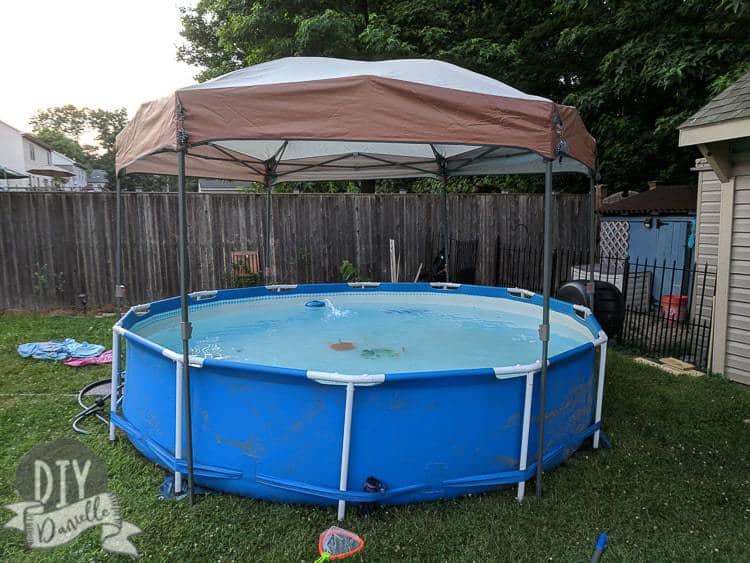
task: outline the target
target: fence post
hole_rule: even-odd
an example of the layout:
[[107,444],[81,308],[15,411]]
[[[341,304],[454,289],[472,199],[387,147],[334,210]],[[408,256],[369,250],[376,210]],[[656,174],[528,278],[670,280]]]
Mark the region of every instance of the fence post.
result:
[[627,303],[627,299],[629,288],[629,273],[630,269],[629,256],[628,254],[624,259],[623,268],[623,285],[622,289],[623,297],[624,302]]

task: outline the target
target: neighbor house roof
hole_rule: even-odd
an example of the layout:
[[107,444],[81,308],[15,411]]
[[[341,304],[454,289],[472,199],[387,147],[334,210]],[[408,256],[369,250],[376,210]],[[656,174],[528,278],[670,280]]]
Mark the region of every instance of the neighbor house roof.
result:
[[627,215],[658,214],[676,214],[695,213],[697,205],[697,187],[682,185],[658,185],[654,188],[644,191],[612,203],[602,205],[600,212],[605,215]]
[[88,183],[106,183],[108,179],[108,175],[106,171],[99,169],[93,169],[88,175]]
[[22,137],[47,150],[51,151],[55,150],[52,147],[32,134],[26,133],[22,133]]
[[227,180],[205,179],[201,178],[199,181],[199,189],[216,190],[224,189],[225,190],[235,191],[239,188],[247,187],[253,182],[249,181],[237,181]]

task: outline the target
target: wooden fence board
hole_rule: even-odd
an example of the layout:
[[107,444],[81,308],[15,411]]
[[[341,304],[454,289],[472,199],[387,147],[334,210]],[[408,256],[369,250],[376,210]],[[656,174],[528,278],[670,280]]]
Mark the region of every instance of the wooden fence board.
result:
[[[428,273],[434,256],[443,245],[442,196],[438,194],[273,194],[273,250],[276,282],[291,283],[340,281],[340,263],[349,259],[371,280],[390,280],[388,239],[395,238],[402,281],[413,281],[421,262]],[[42,309],[78,307],[78,294],[86,293],[91,307],[105,307],[113,304],[115,195],[110,193],[0,192],[0,308]],[[229,253],[234,250],[257,250],[263,260],[263,238],[267,202],[264,194],[192,194],[188,195],[190,290],[227,287],[231,267]],[[127,193],[123,195],[123,277],[129,303],[140,303],[177,294],[179,287],[177,260],[177,199],[174,193]],[[542,244],[542,196],[535,194],[450,194],[449,201],[451,237],[478,240],[477,283],[494,284],[497,237],[508,246]],[[556,195],[553,246],[577,249],[588,248],[588,196]]]

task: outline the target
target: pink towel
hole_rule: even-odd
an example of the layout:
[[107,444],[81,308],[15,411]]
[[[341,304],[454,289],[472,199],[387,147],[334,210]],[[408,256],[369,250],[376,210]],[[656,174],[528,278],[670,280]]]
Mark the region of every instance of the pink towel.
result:
[[88,365],[93,365],[108,364],[112,363],[112,350],[107,350],[97,356],[81,358],[70,358],[64,361],[64,364],[73,367],[80,367]]

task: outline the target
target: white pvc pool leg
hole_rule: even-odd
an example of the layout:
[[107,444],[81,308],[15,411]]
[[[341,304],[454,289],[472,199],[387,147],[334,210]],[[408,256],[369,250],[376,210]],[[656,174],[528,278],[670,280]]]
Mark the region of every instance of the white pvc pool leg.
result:
[[[182,429],[183,407],[183,378],[182,361],[175,362],[176,368],[175,395],[175,456],[176,460],[182,459]],[[174,487],[175,495],[179,494],[182,490],[182,475],[180,471],[176,469],[174,477]]]
[[[605,342],[600,345],[600,353],[599,370],[597,388],[596,406],[595,415],[595,423],[599,423],[601,420],[603,396],[605,372],[607,349],[607,343]],[[596,430],[593,437],[593,448],[596,449],[599,447],[600,435],[600,430]]]
[[[523,471],[527,468],[529,439],[533,392],[534,371],[526,374],[526,380],[522,426],[521,447],[519,465],[519,470]],[[518,484],[517,500],[522,501],[524,497],[526,481],[522,480]]]
[[[113,328],[112,353],[112,361],[110,407],[110,411],[111,415],[116,414],[118,401],[119,400],[118,391],[120,383],[120,335],[115,328]],[[112,417],[110,417],[109,430],[109,440],[114,442],[115,438],[116,428]]]
[[[339,491],[347,491],[348,474],[351,434],[352,417],[354,393],[354,383],[347,383],[346,388],[346,397],[343,436],[341,465]],[[346,502],[342,498],[338,503],[338,521],[344,521]]]

